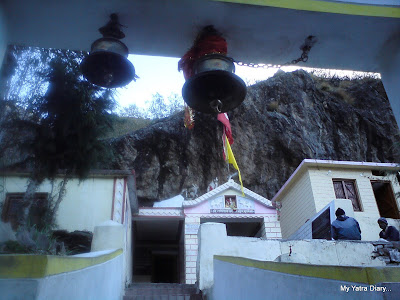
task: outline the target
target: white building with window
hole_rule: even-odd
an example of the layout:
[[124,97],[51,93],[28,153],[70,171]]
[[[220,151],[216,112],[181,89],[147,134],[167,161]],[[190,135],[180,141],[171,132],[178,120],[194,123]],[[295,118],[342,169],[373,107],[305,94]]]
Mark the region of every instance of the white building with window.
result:
[[[132,280],[132,220],[131,203],[134,207],[136,198],[134,183],[133,171],[125,170],[92,170],[84,181],[74,177],[68,179],[64,197],[60,204],[55,216],[56,229],[70,231],[89,231],[94,233],[91,248],[92,252],[121,248],[123,251],[120,270],[115,266],[112,272],[123,272],[123,282],[128,285]],[[10,224],[14,230],[18,228],[25,206],[23,197],[29,183],[30,173],[23,172],[0,170],[0,204],[1,222]],[[45,180],[38,186],[28,213],[28,224],[37,226],[39,230],[48,225],[45,218],[46,210],[52,209],[58,196],[60,183],[64,180],[65,174],[60,173],[53,181]],[[69,284],[81,276],[75,274]],[[96,254],[85,253],[82,257],[89,257]],[[30,286],[25,280],[20,287]],[[7,241],[2,237],[0,231],[0,242]],[[107,282],[100,281],[107,286],[112,280]],[[70,285],[65,285],[68,291]],[[12,296],[13,299],[22,297]],[[9,299],[6,293],[5,299]],[[31,299],[27,296],[23,299]],[[48,299],[54,299],[53,295]]]
[[343,208],[348,216],[354,217],[359,223],[362,231],[362,240],[378,240],[380,229],[377,223],[379,217],[386,217],[390,224],[398,228],[400,216],[399,211],[399,201],[398,197],[400,190],[398,170],[400,170],[400,166],[392,163],[357,162],[305,159],[278,192],[272,200],[280,203],[280,220],[283,239],[293,239],[330,238],[330,224],[335,218],[335,210],[339,207]]
[[[92,170],[86,180],[80,180],[77,178],[70,178],[66,187],[67,191],[57,210],[55,222],[58,228],[69,231],[80,230],[85,230],[93,232],[94,228],[101,223],[108,220],[113,220],[121,224],[130,223],[127,220],[131,218],[129,193],[128,192],[128,177],[133,173],[123,170]],[[15,230],[18,226],[19,218],[23,211],[23,197],[29,182],[29,174],[27,173],[8,171],[2,171],[0,175],[0,192],[1,218],[2,222],[9,222]],[[55,204],[48,201],[55,201],[58,196],[59,186],[64,177],[62,173],[55,178],[54,182],[47,180],[40,184],[34,196],[34,200],[29,212],[28,221],[32,224],[39,226],[47,224],[42,224],[46,210]]]

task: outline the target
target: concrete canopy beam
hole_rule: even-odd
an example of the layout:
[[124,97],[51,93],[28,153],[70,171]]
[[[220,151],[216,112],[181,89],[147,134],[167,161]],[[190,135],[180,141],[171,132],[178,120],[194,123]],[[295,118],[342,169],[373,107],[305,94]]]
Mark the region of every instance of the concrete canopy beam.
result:
[[[246,62],[281,64],[297,58],[302,54],[299,48],[307,36],[314,35],[319,40],[311,51],[309,60],[306,65],[312,67],[361,70],[366,71],[380,71],[376,59],[379,50],[388,37],[394,34],[400,27],[400,6],[392,7],[395,12],[394,17],[376,17],[302,10],[277,7],[253,5],[216,1],[191,1],[187,0],[165,1],[88,0],[84,1],[76,0],[42,1],[36,0],[5,0],[4,9],[8,18],[9,44],[29,45],[47,48],[63,48],[75,50],[89,50],[91,43],[101,36],[96,29],[106,24],[109,14],[115,12],[120,15],[120,22],[126,26],[124,30],[126,37],[123,41],[128,47],[131,53],[175,57],[181,57],[191,45],[198,31],[204,26],[212,24],[223,33],[227,40],[229,55],[238,60]],[[317,3],[326,1],[311,1]]]

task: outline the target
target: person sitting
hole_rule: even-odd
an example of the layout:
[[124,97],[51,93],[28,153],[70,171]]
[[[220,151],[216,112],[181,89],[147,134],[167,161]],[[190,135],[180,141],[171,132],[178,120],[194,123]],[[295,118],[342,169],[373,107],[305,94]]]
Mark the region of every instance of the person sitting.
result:
[[335,221],[333,221],[331,226],[332,232],[332,238],[335,240],[361,240],[361,230],[358,222],[354,218],[346,216],[344,209],[338,208],[335,213],[336,217],[337,217]]
[[385,218],[381,217],[382,218],[379,218],[377,222],[378,222],[379,226],[382,230],[379,234],[380,238],[386,239],[388,241],[398,241],[400,240],[399,235],[399,231],[393,226],[388,226],[388,222]]

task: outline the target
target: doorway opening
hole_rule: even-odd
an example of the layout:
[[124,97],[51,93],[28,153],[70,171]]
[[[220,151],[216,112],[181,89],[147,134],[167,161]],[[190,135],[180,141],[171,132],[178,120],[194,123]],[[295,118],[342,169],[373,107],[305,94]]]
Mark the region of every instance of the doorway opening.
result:
[[261,218],[247,218],[249,219],[243,218],[238,219],[218,218],[201,218],[201,223],[211,222],[224,223],[226,226],[228,236],[256,237],[262,237],[262,226],[265,221]]
[[381,217],[397,219],[400,219],[399,209],[398,208],[391,184],[390,182],[382,181],[371,181],[371,183],[375,197]]
[[183,283],[184,278],[183,235],[183,220],[174,218],[160,218],[139,218],[133,221],[133,239],[134,243],[133,250],[133,282],[170,283]]

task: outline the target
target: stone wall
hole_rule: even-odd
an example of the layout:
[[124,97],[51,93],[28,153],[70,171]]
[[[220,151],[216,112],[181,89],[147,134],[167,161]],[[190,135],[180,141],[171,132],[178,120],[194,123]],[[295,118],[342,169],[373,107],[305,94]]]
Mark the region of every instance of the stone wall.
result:
[[391,265],[396,266],[400,265],[400,242],[390,242],[382,240],[380,241],[375,242],[371,243],[373,244],[375,248],[371,257],[378,258],[383,261],[388,265]]
[[198,236],[198,240],[197,279],[201,290],[212,288],[214,279],[213,270],[213,260],[215,255],[221,255],[248,258],[263,261],[273,261],[299,263],[313,265],[359,266],[386,266],[385,259],[380,257],[374,257],[373,253],[375,249],[374,245],[370,242],[356,241],[338,241],[316,240],[276,240],[241,237],[233,237],[227,236],[225,224],[217,223],[205,223],[200,225]]
[[356,299],[397,300],[400,296],[400,268],[326,266],[310,265],[295,263],[268,262],[242,258],[225,256],[214,256],[214,265],[215,283],[213,289],[207,293],[208,299],[214,300],[247,299],[330,299]]
[[121,300],[123,293],[123,260],[122,249],[117,250],[112,250],[87,253],[69,257],[33,255],[6,255],[0,256],[0,280],[1,300],[7,300],[20,299],[31,300],[40,299],[45,300],[94,299],[92,300],[100,299]]

